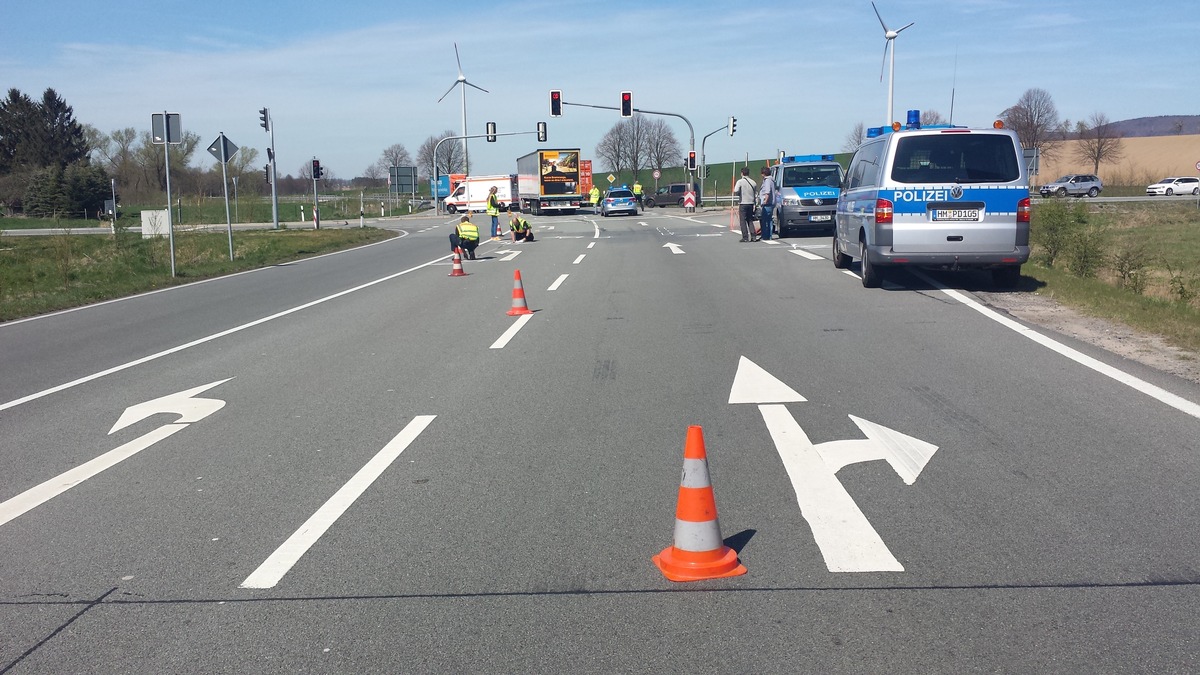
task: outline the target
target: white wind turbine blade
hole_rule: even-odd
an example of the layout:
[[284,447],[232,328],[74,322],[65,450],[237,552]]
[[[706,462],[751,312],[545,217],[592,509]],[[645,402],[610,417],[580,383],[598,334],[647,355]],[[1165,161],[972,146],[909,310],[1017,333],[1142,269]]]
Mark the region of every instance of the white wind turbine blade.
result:
[[884,73],[886,69],[887,62],[888,48],[891,43],[891,39],[885,39],[885,43],[881,63],[881,69],[880,82],[882,82]]
[[457,80],[438,100],[439,104],[457,85],[458,87],[459,83]]
[[890,32],[888,28],[882,19],[874,2],[871,2],[873,8],[882,27],[885,33],[885,35]]
[[910,22],[910,23],[901,28],[898,29],[894,32],[898,35],[899,33],[915,24],[915,22]]
[[461,62],[458,51],[456,42],[454,42],[454,48],[456,56],[456,61],[458,69],[458,81],[464,81],[465,79],[461,66]]
[[485,89],[473,84],[463,78],[462,83],[468,86],[470,86],[486,93],[491,93]]

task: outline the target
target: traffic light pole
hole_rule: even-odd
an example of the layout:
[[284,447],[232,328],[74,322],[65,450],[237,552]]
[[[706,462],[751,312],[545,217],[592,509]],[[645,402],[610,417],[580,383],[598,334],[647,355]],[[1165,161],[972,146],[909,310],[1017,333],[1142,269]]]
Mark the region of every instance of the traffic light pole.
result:
[[260,125],[265,127],[265,130],[269,133],[270,143],[268,150],[268,155],[271,175],[270,179],[272,194],[272,216],[274,229],[279,229],[279,216],[277,186],[277,171],[274,138],[274,127],[269,108],[260,109],[261,121]]
[[[689,152],[695,152],[694,141],[694,129],[691,123],[687,118],[680,114],[668,112],[645,110],[644,109],[632,108],[632,112],[653,115],[657,115],[677,117],[685,122],[689,128]],[[620,107],[573,103],[562,100],[561,105],[570,105],[580,107],[586,107],[598,109],[615,110],[620,111]],[[688,184],[694,183],[694,172],[689,170],[688,175]]]

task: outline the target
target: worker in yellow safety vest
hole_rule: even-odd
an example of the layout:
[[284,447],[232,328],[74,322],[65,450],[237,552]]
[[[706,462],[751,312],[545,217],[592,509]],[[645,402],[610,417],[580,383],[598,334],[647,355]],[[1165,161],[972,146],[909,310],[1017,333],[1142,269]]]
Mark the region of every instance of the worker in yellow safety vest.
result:
[[521,240],[532,242],[534,241],[534,236],[529,222],[520,217],[519,213],[510,208],[510,221],[509,225],[512,235],[513,242]]
[[590,192],[590,200],[593,206],[594,212],[598,212],[600,199],[600,192],[597,186],[593,185]]
[[486,212],[491,218],[492,240],[499,240],[499,219],[500,209],[497,194],[497,187],[493,185],[490,189],[486,204]]
[[636,179],[632,189],[632,190],[640,210],[644,211],[643,200],[643,187]]
[[469,215],[463,215],[450,237],[452,251],[461,248],[467,257],[472,260],[476,259],[475,250],[479,243],[479,233],[478,229],[470,220]]

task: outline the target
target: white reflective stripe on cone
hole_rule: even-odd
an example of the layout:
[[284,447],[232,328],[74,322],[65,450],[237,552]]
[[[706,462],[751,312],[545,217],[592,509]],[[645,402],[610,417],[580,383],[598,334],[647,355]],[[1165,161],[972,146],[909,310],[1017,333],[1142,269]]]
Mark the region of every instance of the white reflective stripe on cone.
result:
[[719,526],[716,520],[697,522],[686,521],[675,518],[674,547],[678,549],[693,552],[706,552],[720,549],[724,545],[720,535]]
[[706,459],[684,459],[683,470],[680,487],[689,488],[706,488],[711,486],[710,479],[708,472]]

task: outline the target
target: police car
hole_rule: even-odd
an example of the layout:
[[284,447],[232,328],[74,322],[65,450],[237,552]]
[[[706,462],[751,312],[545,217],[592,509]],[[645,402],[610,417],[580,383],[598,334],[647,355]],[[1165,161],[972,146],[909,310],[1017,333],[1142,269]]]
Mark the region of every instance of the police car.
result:
[[780,236],[795,231],[809,231],[832,232],[843,173],[841,165],[835,161],[833,154],[813,154],[815,155],[785,156],[772,169],[772,177],[781,196],[775,215],[776,228]]
[[997,121],[992,128],[980,129],[942,125],[921,127],[918,110],[908,111],[908,124],[871,129],[851,160],[838,204],[832,245],[834,267],[846,268],[852,259],[861,259],[861,280],[865,287],[879,287],[886,269],[903,266],[957,269],[969,268],[990,269],[997,286],[1012,287],[1018,283],[1021,265],[1029,259],[1030,200],[1027,170],[1017,135]]
[[601,215],[606,217],[615,213],[625,213],[631,215],[637,215],[638,211],[638,206],[634,193],[626,185],[619,188],[613,188],[608,191],[601,203]]

